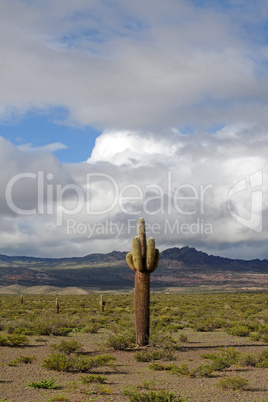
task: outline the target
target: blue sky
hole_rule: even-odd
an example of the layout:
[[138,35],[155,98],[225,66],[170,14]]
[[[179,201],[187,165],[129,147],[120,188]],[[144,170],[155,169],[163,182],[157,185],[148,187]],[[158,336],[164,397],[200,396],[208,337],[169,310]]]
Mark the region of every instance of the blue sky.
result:
[[[0,0],[0,88],[0,188],[1,204],[0,253],[48,256],[70,256],[129,248],[129,240],[135,233],[131,222],[143,214],[149,225],[158,221],[161,231],[153,234],[160,248],[189,245],[211,253],[242,258],[267,258],[268,227],[265,218],[268,212],[267,181],[268,121],[268,3],[263,0],[204,1],[192,0],[115,0],[111,2],[98,0],[58,1]],[[113,225],[118,228],[118,236],[113,233]],[[35,209],[36,213],[28,216],[27,211]]]
[[88,126],[70,126],[60,122],[66,118],[66,111],[59,109],[54,110],[45,112],[31,112],[7,122],[0,125],[0,135],[7,139],[15,145],[34,150],[37,148],[44,147],[49,144],[56,144],[54,154],[62,163],[75,163],[87,161],[90,152],[94,147],[96,138],[100,135],[100,131]]

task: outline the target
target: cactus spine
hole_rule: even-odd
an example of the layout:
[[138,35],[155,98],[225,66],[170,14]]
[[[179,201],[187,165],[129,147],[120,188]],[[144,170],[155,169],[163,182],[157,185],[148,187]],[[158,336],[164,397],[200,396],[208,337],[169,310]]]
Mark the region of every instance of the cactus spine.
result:
[[146,240],[145,222],[143,218],[140,218],[138,224],[138,236],[134,237],[132,241],[132,253],[128,253],[126,257],[127,262],[130,268],[135,271],[135,289],[134,294],[135,316],[136,342],[140,347],[148,344],[150,332],[150,312],[149,308],[150,302],[150,275],[157,267],[159,260],[159,250],[155,248],[155,241],[153,238],[149,238],[146,244]]

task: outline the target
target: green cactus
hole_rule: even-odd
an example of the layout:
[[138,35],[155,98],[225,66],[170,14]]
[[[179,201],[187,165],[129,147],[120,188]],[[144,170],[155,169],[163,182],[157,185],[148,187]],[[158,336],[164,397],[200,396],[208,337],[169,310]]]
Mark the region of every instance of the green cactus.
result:
[[126,259],[129,266],[132,270],[136,271],[135,278],[135,290],[134,294],[135,314],[136,341],[139,346],[143,346],[148,344],[150,332],[150,313],[149,309],[150,301],[150,275],[157,267],[159,260],[159,250],[155,248],[155,241],[153,238],[149,238],[147,244],[146,241],[145,222],[143,218],[140,218],[138,224],[138,236],[134,237],[132,241],[132,253],[127,254]]

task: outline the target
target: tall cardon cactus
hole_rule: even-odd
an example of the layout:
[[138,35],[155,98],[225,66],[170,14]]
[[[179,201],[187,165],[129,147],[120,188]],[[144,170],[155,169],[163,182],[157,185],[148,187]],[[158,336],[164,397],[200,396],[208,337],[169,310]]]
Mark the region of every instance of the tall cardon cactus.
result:
[[137,345],[144,346],[148,344],[150,332],[150,311],[149,307],[150,303],[150,275],[157,267],[159,260],[159,250],[155,248],[155,240],[151,237],[146,241],[145,222],[143,218],[140,218],[138,222],[138,236],[134,237],[132,241],[132,253],[128,253],[126,257],[127,262],[130,268],[135,271],[135,288],[134,297],[135,319],[136,339]]

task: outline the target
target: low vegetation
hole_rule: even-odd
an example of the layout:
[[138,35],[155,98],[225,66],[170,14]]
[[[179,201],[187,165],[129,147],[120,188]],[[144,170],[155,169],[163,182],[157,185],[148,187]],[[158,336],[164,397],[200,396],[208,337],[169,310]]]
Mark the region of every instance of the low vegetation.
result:
[[54,378],[49,379],[51,380],[41,380],[38,382],[31,382],[27,385],[30,387],[40,389],[40,388],[45,389],[57,389],[58,387],[55,382]]
[[[146,347],[136,347],[134,327],[134,317],[133,294],[106,294],[102,297],[105,301],[104,308],[100,309],[99,295],[63,296],[58,297],[60,307],[59,314],[55,310],[55,296],[34,296],[24,295],[23,301],[17,296],[0,296],[0,350],[2,366],[6,368],[8,374],[1,381],[1,396],[6,397],[6,401],[12,400],[12,387],[16,382],[16,370],[24,370],[38,368],[36,376],[20,385],[25,392],[48,392],[53,389],[54,394],[44,394],[44,401],[69,400],[85,401],[98,399],[119,401],[123,400],[138,401],[174,401],[201,400],[194,390],[201,381],[215,393],[214,401],[226,392],[233,393],[240,391],[254,400],[266,400],[258,396],[258,392],[265,392],[266,387],[252,384],[252,371],[257,376],[268,369],[268,316],[267,293],[209,294],[159,294],[151,294],[151,334]],[[210,347],[210,337],[230,340],[224,345],[216,342]],[[9,384],[8,379],[14,373],[13,384]],[[45,375],[40,378],[40,369]],[[29,396],[29,400],[34,400],[35,396]]]

